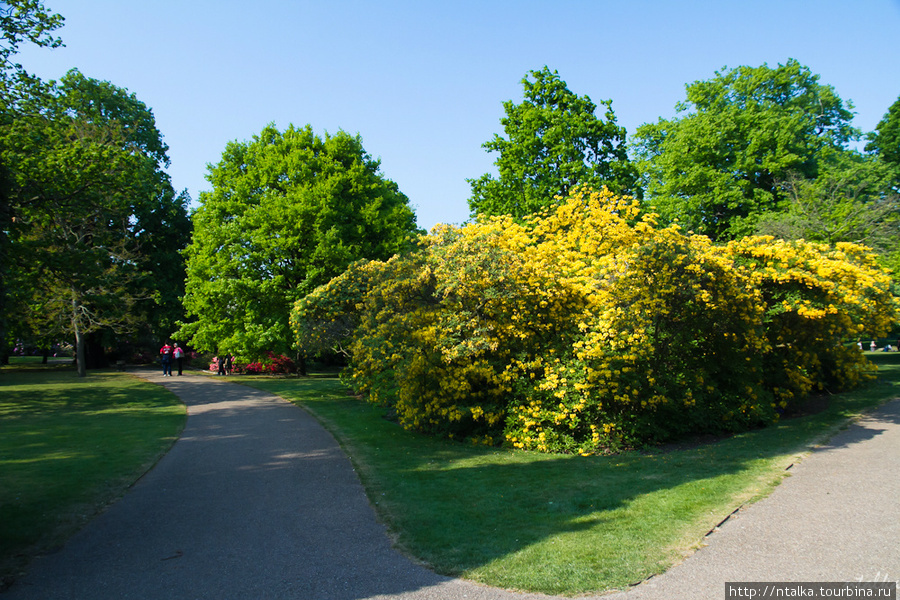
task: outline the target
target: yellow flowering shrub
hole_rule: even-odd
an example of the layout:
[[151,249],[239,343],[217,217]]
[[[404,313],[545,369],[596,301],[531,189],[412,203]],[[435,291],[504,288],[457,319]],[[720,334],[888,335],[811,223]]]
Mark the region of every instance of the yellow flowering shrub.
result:
[[879,268],[876,255],[865,247],[848,243],[838,243],[833,248],[826,244],[799,241],[789,242],[760,235],[729,243],[727,250],[734,257],[742,276],[760,295],[765,311],[765,333],[769,346],[764,365],[765,385],[772,390],[780,407],[786,408],[807,396],[810,391],[827,389],[836,391],[850,388],[872,376],[872,366],[851,342],[864,335],[878,337],[886,334],[897,319],[896,300],[891,293],[890,275]]
[[864,331],[878,335],[897,318],[888,278],[861,247],[843,245],[833,248],[801,242],[783,243],[767,238],[750,238],[722,247],[673,227],[659,228],[653,214],[642,215],[635,200],[583,189],[522,224],[500,216],[459,227],[442,226],[423,238],[419,251],[383,262],[356,263],[346,273],[297,303],[291,320],[300,345],[340,344],[350,352],[349,382],[372,401],[392,406],[402,426],[433,434],[535,450],[592,453],[657,442],[691,433],[739,430],[773,422],[784,408],[816,387],[854,385],[870,370],[860,354],[842,344]]

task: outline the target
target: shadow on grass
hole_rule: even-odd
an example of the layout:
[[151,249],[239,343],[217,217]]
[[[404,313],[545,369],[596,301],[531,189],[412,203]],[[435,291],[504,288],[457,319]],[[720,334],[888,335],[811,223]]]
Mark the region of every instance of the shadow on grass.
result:
[[94,371],[89,378],[79,379],[71,366],[43,365],[37,364],[3,369],[0,379],[0,524],[0,587],[35,554],[55,547],[131,485],[175,440],[184,422],[183,410],[172,396],[142,382],[105,371]]
[[[685,449],[595,457],[549,455],[470,446],[433,439],[405,431],[384,418],[385,411],[350,397],[336,380],[257,380],[245,382],[292,399],[306,407],[333,431],[359,468],[372,503],[393,532],[400,547],[445,574],[460,575],[495,585],[553,593],[577,593],[628,586],[665,569],[702,540],[704,534],[744,503],[768,494],[797,454],[833,431],[850,417],[896,396],[900,354],[873,357],[883,370],[883,379],[851,394],[831,396],[828,408],[816,414],[786,420],[774,426]],[[854,444],[881,434],[880,427],[864,421],[855,426]],[[897,408],[884,414],[892,421],[900,418]]]
[[[223,385],[198,385],[201,381],[246,383],[300,402],[332,430],[358,468],[371,503],[393,533],[400,548],[430,564],[439,573],[462,576],[498,586],[554,593],[575,594],[627,586],[665,569],[740,504],[767,493],[796,452],[841,424],[846,418],[897,394],[898,355],[878,357],[886,376],[883,381],[851,395],[833,397],[828,410],[760,430],[685,449],[598,457],[560,456],[463,445],[410,433],[384,418],[385,411],[350,396],[337,380],[326,378],[165,378],[168,389],[190,396],[191,418],[178,450],[166,458],[180,464],[179,477],[147,500],[147,506],[159,506],[163,500],[187,507],[197,500],[197,491],[205,485],[213,493],[202,498],[203,513],[185,511],[184,522],[172,523],[172,514],[156,524],[143,513],[139,548],[151,549],[150,537],[172,529],[183,532],[200,515],[211,524],[216,550],[222,530],[260,554],[276,538],[296,545],[276,556],[300,556],[301,546],[315,551],[291,567],[317,573],[338,564],[350,574],[379,547],[374,535],[365,543],[362,525],[352,521],[364,512],[344,505],[354,504],[353,475],[326,433],[299,412],[277,401],[249,402],[262,391]],[[437,576],[378,567],[364,573],[363,591],[346,589],[338,598],[364,598],[376,593],[396,593],[439,584]],[[230,562],[215,565],[221,580],[242,579]],[[288,513],[262,510],[269,498],[288,499]],[[880,434],[878,425],[862,421],[857,441]],[[253,503],[233,507],[237,488],[249,490]],[[311,533],[313,523],[321,524],[322,540]],[[275,519],[246,518],[250,515],[275,515]],[[295,488],[300,474],[308,484]],[[314,574],[296,581],[315,582]],[[139,521],[125,519],[129,528]]]

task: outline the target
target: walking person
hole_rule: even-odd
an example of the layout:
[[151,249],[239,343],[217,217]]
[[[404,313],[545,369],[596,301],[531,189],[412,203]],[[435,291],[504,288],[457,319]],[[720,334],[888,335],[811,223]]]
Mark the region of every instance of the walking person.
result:
[[164,345],[160,350],[161,360],[163,371],[163,376],[171,376],[171,365],[172,361],[173,349],[167,340]]
[[176,344],[175,342],[174,347],[173,355],[175,359],[177,367],[178,376],[182,376],[184,351],[177,342]]

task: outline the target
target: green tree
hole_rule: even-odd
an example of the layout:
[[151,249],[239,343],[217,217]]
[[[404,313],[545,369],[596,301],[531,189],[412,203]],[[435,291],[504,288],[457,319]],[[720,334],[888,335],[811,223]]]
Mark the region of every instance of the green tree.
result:
[[184,196],[176,198],[162,168],[168,164],[167,151],[150,110],[130,93],[109,83],[91,79],[74,70],[47,88],[47,94],[32,98],[33,106],[0,130],[2,161],[10,173],[9,206],[12,216],[10,255],[16,269],[19,309],[27,317],[24,322],[34,333],[73,336],[77,346],[79,375],[85,375],[87,335],[104,330],[133,331],[153,313],[164,293],[155,283],[182,268],[179,264],[159,265],[162,252],[185,241],[188,223]]
[[792,172],[781,184],[786,197],[782,210],[759,214],[756,233],[763,235],[770,235],[787,240],[805,240],[829,243],[848,242],[867,246],[884,255],[895,250],[897,228],[900,223],[900,201],[890,189],[891,171],[877,158],[852,151],[841,152],[821,168],[817,179],[808,179]]
[[179,334],[200,349],[234,353],[245,358],[257,358],[267,351],[288,352],[293,346],[288,320],[292,303],[345,270],[350,263],[363,258],[384,259],[404,250],[417,234],[414,213],[395,183],[380,175],[380,162],[371,158],[362,146],[361,138],[343,132],[319,138],[308,125],[300,129],[291,126],[282,133],[270,124],[249,142],[229,142],[219,163],[210,167],[207,177],[213,189],[200,195],[200,206],[193,217],[195,234],[187,250],[186,309],[193,320],[182,325]]
[[50,34],[63,25],[64,18],[58,14],[50,14],[40,0],[3,0],[0,4],[0,54],[0,68],[5,83],[9,83],[18,76],[27,73],[20,64],[13,62],[13,58],[22,42],[29,42],[41,47],[55,48],[63,45],[61,39]]
[[894,173],[894,179],[893,184],[896,191],[900,192],[900,98],[899,96],[876,127],[876,131],[869,134],[869,142],[866,146],[866,151],[876,154],[881,160],[892,168]]
[[838,152],[821,167],[818,177],[810,180],[792,172],[781,184],[785,197],[780,210],[760,213],[756,221],[756,233],[786,240],[804,240],[827,243],[832,245],[843,242],[865,245],[877,253],[883,266],[893,269],[900,265],[900,253],[897,242],[897,234],[900,227],[900,197],[892,188],[894,171],[877,156],[851,151]]
[[811,180],[819,174],[823,159],[833,152],[845,149],[848,143],[859,138],[859,132],[850,125],[852,105],[841,100],[832,87],[818,83],[819,77],[793,59],[782,65],[725,69],[710,80],[695,82],[687,86],[687,99],[676,106],[679,117],[641,126],[637,131],[635,149],[647,199],[666,220],[678,220],[688,228],[718,240],[731,239],[752,232],[756,214],[780,209],[786,196],[780,185],[792,173]]
[[[50,14],[39,0],[6,0],[0,3],[0,87],[0,127],[7,128],[22,116],[22,104],[28,104],[32,96],[44,94],[44,87],[40,80],[28,75],[22,66],[13,60],[22,42],[32,43],[40,47],[58,47],[62,45],[62,40],[50,34],[62,25],[63,19],[59,14]],[[19,294],[13,280],[18,276],[11,252],[11,233],[18,225],[10,200],[13,177],[5,163],[0,162],[0,364],[8,363],[9,344],[14,328],[18,322],[13,316]]]
[[507,138],[497,135],[482,146],[488,151],[500,153],[495,163],[499,173],[499,179],[490,174],[469,180],[472,190],[469,206],[473,214],[482,215],[508,214],[517,217],[533,214],[555,202],[555,196],[565,197],[574,186],[585,185],[598,189],[604,186],[617,193],[630,193],[634,191],[636,172],[629,161],[626,150],[626,130],[617,125],[611,99],[599,102],[605,111],[602,119],[594,115],[597,107],[588,96],[579,96],[570,91],[556,71],[551,72],[547,66],[538,71],[532,71],[522,81],[525,99],[522,103],[504,102],[505,118],[501,119]]

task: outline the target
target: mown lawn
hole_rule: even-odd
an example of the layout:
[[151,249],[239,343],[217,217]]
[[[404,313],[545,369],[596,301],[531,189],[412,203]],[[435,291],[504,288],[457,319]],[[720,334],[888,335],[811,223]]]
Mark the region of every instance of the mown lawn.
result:
[[504,588],[573,595],[626,587],[661,572],[704,543],[704,536],[738,507],[767,495],[787,475],[785,470],[816,442],[832,434],[854,416],[900,394],[900,353],[869,355],[881,366],[880,380],[856,392],[828,397],[825,411],[783,420],[779,425],[711,442],[605,457],[562,456],[466,445],[432,439],[405,431],[387,418],[385,411],[350,396],[336,378],[240,378],[244,383],[274,392],[307,408],[331,430],[350,455],[381,518],[386,522],[401,549],[441,572]]
[[47,366],[20,363],[0,369],[0,586],[24,566],[32,555],[53,548],[119,496],[160,458],[177,438],[184,425],[186,414],[184,407],[171,392],[124,373],[90,371],[87,378],[79,379],[68,364]]

